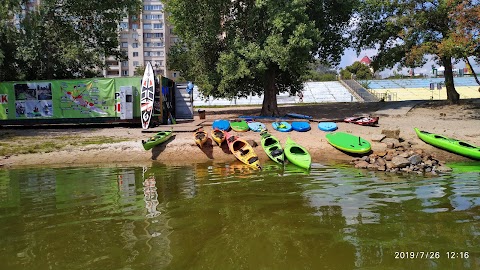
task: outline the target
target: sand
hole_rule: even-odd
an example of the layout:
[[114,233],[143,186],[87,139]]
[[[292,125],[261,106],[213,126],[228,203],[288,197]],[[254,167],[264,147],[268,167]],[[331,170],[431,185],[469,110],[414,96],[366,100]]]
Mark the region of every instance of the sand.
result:
[[[47,137],[74,133],[80,137],[100,136],[123,138],[127,141],[122,142],[63,149],[55,152],[14,155],[0,158],[0,167],[41,166],[45,165],[58,166],[74,166],[116,164],[143,165],[155,162],[178,165],[186,165],[210,161],[217,162],[233,162],[236,158],[224,147],[220,148],[209,140],[202,150],[195,145],[192,132],[176,132],[173,138],[167,142],[148,151],[144,151],[140,140],[148,138],[150,134],[142,133],[141,127],[93,127],[84,126],[80,128],[17,129],[13,128],[1,128],[0,136],[6,132],[21,140],[22,136],[34,136],[40,140]],[[449,105],[444,101],[423,102],[409,110],[380,116],[379,126],[371,127],[339,122],[337,130],[354,134],[371,141],[377,137],[385,130],[400,130],[400,136],[403,140],[412,142],[415,148],[422,149],[445,162],[456,161],[465,161],[469,159],[438,149],[426,144],[417,137],[413,129],[415,127],[431,132],[467,141],[475,145],[480,145],[480,99],[463,100],[460,105]],[[339,120],[349,116],[367,114],[374,115],[390,103],[380,102],[376,103],[331,103],[297,106],[282,106],[279,111],[283,114],[289,112],[311,115],[317,120]],[[267,121],[262,121],[269,127],[269,131],[283,142],[289,136],[295,141],[308,149],[311,153],[313,162],[321,163],[334,160],[348,162],[352,160],[351,156],[337,150],[330,145],[325,138],[325,132],[318,130],[316,122],[311,122],[312,129],[308,132],[294,132],[284,133],[275,131]],[[206,118],[203,124],[205,130],[209,132],[211,128],[211,122],[216,119],[230,119],[243,115],[258,115],[261,107],[228,107],[226,108],[206,108]],[[260,143],[260,134],[250,131],[242,133],[234,133],[243,138]],[[382,142],[372,142],[373,152],[386,150],[386,144]],[[258,145],[255,150],[259,156],[261,163],[268,162],[268,157]],[[195,121],[200,119],[195,115]]]

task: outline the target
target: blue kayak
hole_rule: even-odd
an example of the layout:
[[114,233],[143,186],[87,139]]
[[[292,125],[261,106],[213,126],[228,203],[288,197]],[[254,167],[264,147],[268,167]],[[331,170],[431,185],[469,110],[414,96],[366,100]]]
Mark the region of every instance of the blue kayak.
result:
[[321,122],[318,124],[318,128],[323,131],[333,131],[337,129],[338,128],[336,124],[337,123],[331,122]]
[[259,132],[263,130],[266,130],[266,128],[265,124],[264,124],[260,122],[248,122],[248,126],[251,130],[255,132]]
[[292,125],[292,129],[296,131],[303,132],[309,131],[311,128],[309,122],[301,121],[295,121],[290,125]]
[[216,128],[220,130],[228,131],[230,128],[230,122],[227,120],[215,120],[212,124],[212,129],[216,129]]
[[310,116],[301,114],[293,113],[288,113],[285,115],[292,118],[303,119],[311,119],[314,117]]
[[272,127],[276,130],[280,131],[281,132],[288,132],[292,130],[292,126],[287,122],[281,121],[283,122],[274,122],[272,123]]

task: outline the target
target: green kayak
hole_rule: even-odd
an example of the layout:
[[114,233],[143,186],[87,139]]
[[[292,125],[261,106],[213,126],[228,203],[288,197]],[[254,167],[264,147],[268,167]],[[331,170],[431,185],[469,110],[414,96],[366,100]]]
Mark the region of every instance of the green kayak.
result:
[[329,143],[336,148],[342,151],[350,153],[358,154],[362,154],[370,152],[371,148],[371,144],[363,138],[348,133],[340,132],[326,134],[326,138]]
[[480,147],[471,144],[466,142],[451,138],[419,130],[418,128],[414,128],[415,131],[418,137],[425,142],[432,145],[445,150],[474,159],[480,159]]
[[302,168],[309,169],[311,165],[311,157],[307,150],[303,147],[294,142],[290,137],[287,137],[287,138],[284,149],[285,155],[290,162]]
[[239,132],[244,132],[249,130],[249,127],[247,122],[243,120],[238,120],[240,121],[230,121],[230,126],[232,130]]
[[145,150],[149,150],[153,148],[155,146],[168,140],[172,135],[173,134],[172,131],[161,131],[163,132],[158,132],[158,133],[151,137],[146,141],[142,140],[142,144]]
[[284,153],[281,145],[279,140],[275,137],[270,134],[266,131],[262,131],[261,136],[261,144],[263,149],[270,159],[280,164],[284,164]]

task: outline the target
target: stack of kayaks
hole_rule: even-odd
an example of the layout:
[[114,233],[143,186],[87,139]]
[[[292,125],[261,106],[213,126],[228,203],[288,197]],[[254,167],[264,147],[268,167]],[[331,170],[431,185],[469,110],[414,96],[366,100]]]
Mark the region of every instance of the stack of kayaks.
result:
[[281,145],[279,140],[275,137],[270,134],[266,131],[264,131],[260,134],[261,136],[261,144],[263,149],[269,158],[275,162],[280,164],[284,164],[284,152]]
[[142,140],[142,144],[144,149],[147,150],[151,149],[155,146],[160,144],[166,141],[172,136],[173,132],[171,131],[163,131],[157,133],[146,141]]
[[203,144],[207,141],[208,137],[208,134],[202,129],[194,133],[194,139],[196,144],[201,148],[203,147]]
[[345,152],[357,154],[362,154],[370,152],[371,148],[371,144],[363,138],[347,133],[341,132],[336,132],[334,133],[330,133],[326,135],[326,138],[329,143],[336,148]]
[[288,132],[292,130],[292,125],[287,122],[284,121],[280,122],[274,122],[272,123],[272,127],[276,130],[282,132]]
[[211,135],[213,139],[219,147],[225,140],[225,135],[224,131],[217,128],[216,128],[211,131]]
[[307,150],[303,147],[296,143],[289,137],[287,137],[287,138],[284,149],[285,155],[289,161],[297,166],[305,169],[309,169],[311,165],[311,157]]
[[226,140],[230,150],[236,158],[248,166],[254,169],[262,169],[259,163],[259,159],[252,147],[249,143],[243,140],[236,136],[232,135],[225,131]]
[[451,152],[471,158],[480,160],[480,147],[471,144],[463,141],[431,133],[424,131],[419,130],[418,128],[414,128],[415,131],[418,137],[425,142],[432,145],[446,150]]

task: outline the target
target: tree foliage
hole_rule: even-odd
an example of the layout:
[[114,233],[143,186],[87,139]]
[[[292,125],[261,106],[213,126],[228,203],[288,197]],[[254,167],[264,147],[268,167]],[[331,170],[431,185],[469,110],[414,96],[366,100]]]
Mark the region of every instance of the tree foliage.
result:
[[369,67],[366,65],[358,61],[357,61],[352,64],[352,65],[348,66],[344,69],[341,69],[340,72],[341,77],[345,79],[351,79],[353,74],[356,79],[365,80],[371,79],[373,78],[373,74]]
[[[24,0],[8,0],[0,12],[1,22],[4,27],[0,33],[2,47],[0,56],[0,80],[45,79],[87,77],[95,75],[96,68],[105,66],[104,61],[105,56],[113,56],[119,59],[125,58],[118,47],[118,27],[120,20],[128,14],[137,14],[142,2],[138,0],[94,0],[90,1],[76,0],[42,0],[40,5],[30,10]],[[18,24],[14,25],[15,20]]]
[[184,0],[167,0],[166,4],[170,22],[175,26],[175,31],[184,42],[169,52],[169,68],[179,70],[185,78],[199,85],[204,95],[230,98],[252,94],[264,95],[262,115],[271,115],[278,114],[276,95],[280,92],[287,92],[294,94],[303,88],[301,76],[307,72],[309,63],[317,56],[324,61],[334,64],[338,63],[346,43],[344,33],[353,8],[354,1],[286,0],[279,1],[269,0],[251,0],[239,1],[205,0],[194,1]]
[[[428,1],[418,0],[396,1],[386,1],[360,0],[361,4],[358,10],[354,35],[356,39],[355,45],[358,50],[369,48],[378,48],[378,55],[373,58],[372,65],[375,70],[393,67],[397,62],[406,67],[417,67],[427,63],[426,55],[433,55],[435,60],[445,67],[445,83],[447,91],[447,98],[450,102],[457,103],[460,98],[454,87],[452,65],[452,59],[463,59],[468,55],[472,55],[475,51],[474,47],[479,45],[478,24],[478,1],[464,0],[432,0]],[[459,18],[468,19],[471,23],[464,25]],[[476,17],[468,17],[476,10]],[[464,37],[470,38],[472,42],[468,42]]]

